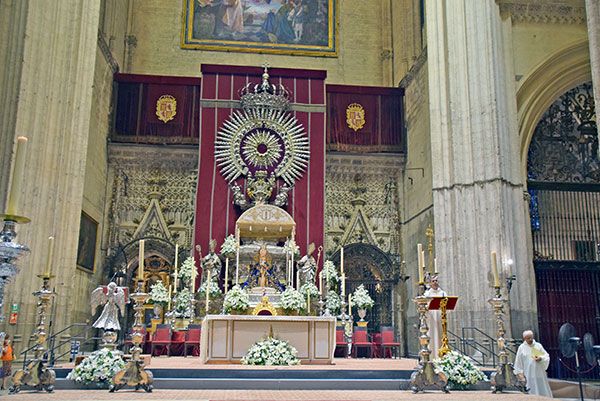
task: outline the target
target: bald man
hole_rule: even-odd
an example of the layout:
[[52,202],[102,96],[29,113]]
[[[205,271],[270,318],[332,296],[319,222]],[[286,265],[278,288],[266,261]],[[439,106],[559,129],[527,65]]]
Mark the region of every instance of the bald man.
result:
[[540,395],[552,398],[552,393],[549,384],[546,372],[549,365],[549,355],[545,350],[542,345],[534,340],[534,333],[530,330],[523,331],[523,343],[519,346],[514,365],[514,371],[515,375],[524,375],[526,379],[530,394]]

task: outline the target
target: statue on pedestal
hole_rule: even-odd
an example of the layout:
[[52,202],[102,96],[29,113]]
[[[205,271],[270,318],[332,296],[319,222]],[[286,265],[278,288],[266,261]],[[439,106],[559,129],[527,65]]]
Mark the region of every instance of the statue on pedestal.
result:
[[202,259],[202,267],[203,271],[210,271],[211,277],[210,276],[211,281],[218,281],[221,273],[222,262],[218,256],[215,251],[216,247],[216,242],[213,238],[209,242],[209,251],[207,255]]
[[315,249],[315,243],[310,243],[307,250],[307,254],[301,258],[298,262],[298,266],[300,273],[300,279],[302,285],[309,283],[314,284],[315,280],[315,275],[317,266],[317,262],[312,254],[314,253]]
[[249,267],[250,273],[249,278],[247,283],[251,285],[254,284],[258,287],[265,288],[269,287],[273,288],[276,287],[282,292],[284,288],[277,278],[275,274],[272,258],[267,249],[266,245],[262,245],[257,253],[254,257],[252,262]]
[[119,309],[122,315],[125,313],[126,296],[123,288],[118,286],[115,282],[111,282],[106,286],[98,286],[91,294],[91,303],[92,315],[98,306],[104,305],[101,315],[93,324],[93,328],[101,328],[104,330],[103,339],[103,346],[107,348],[114,348],[117,335],[115,332],[121,329],[119,321]]

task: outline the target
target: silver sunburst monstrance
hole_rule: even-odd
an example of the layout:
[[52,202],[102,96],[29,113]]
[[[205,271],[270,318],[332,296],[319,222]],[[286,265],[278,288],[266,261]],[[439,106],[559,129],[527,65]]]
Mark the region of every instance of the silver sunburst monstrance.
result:
[[[248,84],[240,91],[242,110],[234,111],[217,134],[215,145],[215,157],[222,175],[232,188],[235,202],[238,206],[245,208],[260,203],[269,203],[277,179],[282,179],[284,184],[280,186],[274,202],[277,206],[284,206],[287,202],[287,193],[304,172],[308,165],[309,157],[309,141],[303,127],[289,111],[290,93],[282,84],[278,86],[269,82],[269,75],[265,66],[261,84]],[[241,177],[247,178],[245,195],[235,181]],[[250,199],[250,205],[246,200],[246,194]]]

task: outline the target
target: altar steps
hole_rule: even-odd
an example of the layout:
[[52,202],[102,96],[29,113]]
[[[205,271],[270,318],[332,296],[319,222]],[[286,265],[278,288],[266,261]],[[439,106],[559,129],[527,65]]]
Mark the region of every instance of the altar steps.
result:
[[[250,369],[178,369],[150,368],[154,376],[154,388],[159,389],[175,389],[180,390],[191,389],[218,389],[303,390],[407,390],[410,386],[409,382],[412,370],[336,370],[332,369],[322,370]],[[71,369],[60,369],[55,370],[57,376],[56,389],[77,389],[82,387],[65,377]]]

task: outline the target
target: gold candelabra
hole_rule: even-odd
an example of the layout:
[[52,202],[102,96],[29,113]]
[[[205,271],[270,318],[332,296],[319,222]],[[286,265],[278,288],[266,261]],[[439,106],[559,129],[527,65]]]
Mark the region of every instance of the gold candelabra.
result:
[[132,357],[127,363],[123,369],[116,373],[112,380],[109,391],[112,392],[119,390],[126,385],[135,387],[135,390],[142,388],[147,392],[152,392],[153,376],[152,372],[144,369],[143,360],[139,357],[143,350],[140,346],[143,340],[145,334],[143,331],[143,315],[144,305],[150,295],[145,293],[143,289],[144,280],[138,280],[135,292],[130,295],[130,299],[134,302],[134,308],[135,312],[132,330],[132,340],[133,346],[131,350]]
[[451,351],[448,341],[447,330],[447,306],[449,299],[448,297],[444,297],[444,298],[440,300],[441,322],[442,327],[442,331],[441,346],[438,351],[438,355],[441,359],[445,355]]
[[505,346],[506,341],[504,337],[505,333],[505,329],[503,319],[504,314],[503,309],[506,302],[502,297],[500,286],[495,286],[495,297],[487,301],[493,306],[497,327],[497,343],[499,350],[499,363],[495,370],[490,377],[490,381],[492,393],[502,393],[503,389],[513,386],[525,394],[528,390],[526,384],[526,380],[524,376],[518,376],[514,374],[514,367],[508,360],[508,353]]
[[55,371],[45,366],[44,354],[46,350],[45,345],[47,338],[47,318],[48,312],[52,299],[55,294],[49,287],[49,281],[53,276],[46,274],[38,275],[42,280],[42,285],[41,289],[33,293],[38,299],[38,323],[33,334],[36,343],[33,349],[34,353],[34,357],[31,361],[26,361],[26,366],[13,374],[13,385],[10,389],[10,394],[15,394],[19,392],[24,385],[32,387],[38,391],[44,390],[48,392],[53,392],[56,378]]
[[410,380],[412,393],[424,391],[426,387],[433,386],[439,387],[443,392],[448,393],[447,385],[448,381],[446,375],[442,372],[436,369],[430,357],[431,353],[429,346],[429,342],[430,338],[428,334],[429,329],[427,325],[427,318],[428,308],[431,298],[424,296],[425,285],[419,285],[420,291],[418,296],[413,299],[417,307],[420,322],[419,329],[420,334],[419,339],[420,348],[419,355],[419,363],[412,374]]

